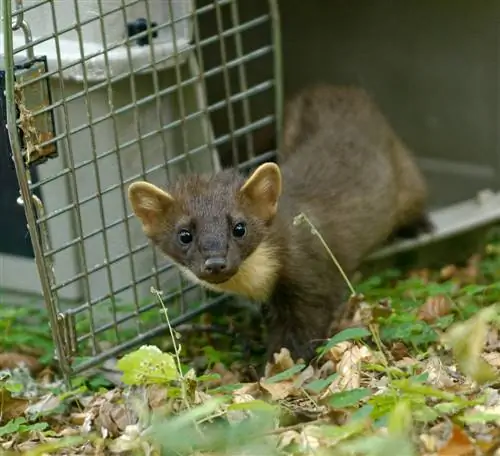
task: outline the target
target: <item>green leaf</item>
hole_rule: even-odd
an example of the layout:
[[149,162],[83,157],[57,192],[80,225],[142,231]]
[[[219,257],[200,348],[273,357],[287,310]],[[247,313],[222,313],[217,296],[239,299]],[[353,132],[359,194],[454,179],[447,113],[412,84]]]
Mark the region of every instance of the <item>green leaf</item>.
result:
[[369,404],[365,404],[354,412],[351,416],[351,420],[354,421],[360,421],[364,420],[370,416],[373,410],[373,405]]
[[3,436],[16,432],[18,432],[20,428],[26,421],[27,420],[23,417],[19,417],[9,421],[8,423],[3,426],[0,427],[0,437]]
[[438,412],[433,408],[429,407],[425,405],[421,405],[415,409],[413,414],[415,421],[419,422],[428,423],[435,421],[439,416]]
[[465,414],[457,418],[461,421],[466,424],[473,424],[478,423],[483,424],[489,422],[500,422],[500,413],[483,412],[477,411],[472,411]]
[[314,393],[318,393],[322,391],[330,385],[339,375],[338,373],[333,373],[333,374],[329,376],[325,379],[320,379],[314,380],[309,383],[305,385],[305,389]]
[[350,340],[359,340],[372,334],[367,329],[363,328],[348,328],[338,333],[330,339],[326,345],[317,349],[318,352],[323,354],[328,351],[336,345],[342,342]]
[[361,437],[356,439],[345,444],[340,445],[339,449],[344,455],[343,451],[349,454],[376,456],[398,455],[399,456],[414,456],[417,454],[414,449],[410,440],[406,438],[387,436],[383,436],[373,435],[375,436]]
[[371,389],[367,388],[357,388],[336,393],[331,395],[328,402],[331,407],[336,408],[342,408],[349,407],[355,405],[360,401],[366,397],[370,396],[372,393]]
[[444,415],[448,415],[457,413],[459,410],[463,408],[463,406],[462,405],[455,402],[444,402],[433,405],[434,410],[440,414]]
[[125,384],[131,385],[164,384],[180,378],[173,356],[167,353],[163,353],[157,346],[142,346],[137,350],[126,355],[118,361],[117,366],[123,373],[122,380]]
[[469,296],[474,296],[474,295],[482,293],[487,290],[487,288],[489,287],[482,285],[471,284],[466,286],[461,289],[461,293],[462,293]]
[[40,423],[27,424],[23,424],[20,426],[19,431],[23,432],[32,431],[42,431],[46,430],[49,426],[50,425],[46,422],[38,422]]
[[497,376],[495,369],[483,359],[481,355],[485,345],[490,322],[497,317],[500,311],[500,305],[493,305],[483,309],[477,313],[470,319],[464,322],[458,323],[449,328],[443,337],[443,342],[452,349],[454,356],[461,371],[470,378],[480,384],[495,380]]
[[282,381],[288,379],[292,377],[296,374],[304,369],[305,365],[303,364],[297,364],[288,369],[273,376],[269,378],[265,379],[265,383],[274,383]]
[[216,373],[211,373],[209,374],[202,375],[198,377],[197,376],[197,381],[201,383],[203,382],[207,382],[211,381],[218,380],[221,378],[220,374]]
[[430,373],[426,372],[421,373],[421,374],[409,377],[409,379],[408,380],[415,383],[423,383],[427,381]]
[[389,416],[388,421],[388,428],[390,433],[394,435],[401,436],[406,436],[410,434],[412,423],[412,412],[410,402],[407,400],[402,400],[397,403],[395,407]]

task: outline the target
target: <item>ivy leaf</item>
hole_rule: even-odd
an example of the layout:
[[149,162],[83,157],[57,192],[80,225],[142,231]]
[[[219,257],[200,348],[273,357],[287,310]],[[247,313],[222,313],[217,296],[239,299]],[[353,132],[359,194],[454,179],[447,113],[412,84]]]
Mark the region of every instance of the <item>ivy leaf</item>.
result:
[[330,406],[338,409],[348,407],[355,405],[360,401],[366,397],[370,396],[372,393],[371,389],[367,388],[357,388],[336,393],[331,395],[329,401]]
[[125,384],[130,385],[163,384],[167,383],[173,380],[179,379],[179,373],[176,367],[174,358],[171,354],[163,353],[157,346],[142,346],[137,350],[126,355],[118,361],[117,366],[123,373],[122,380]]
[[16,432],[18,432],[20,428],[26,421],[27,420],[23,417],[19,417],[10,421],[6,424],[5,425],[0,427],[0,437]]
[[305,366],[304,364],[298,364],[286,369],[286,370],[266,379],[265,380],[266,383],[274,383],[289,379],[293,377],[296,374],[303,370]]

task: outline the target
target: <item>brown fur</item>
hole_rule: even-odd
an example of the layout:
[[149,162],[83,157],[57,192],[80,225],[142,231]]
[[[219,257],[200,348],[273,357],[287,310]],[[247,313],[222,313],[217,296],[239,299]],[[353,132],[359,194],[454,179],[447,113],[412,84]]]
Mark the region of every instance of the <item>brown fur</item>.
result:
[[[286,346],[294,357],[308,360],[313,356],[315,344],[328,336],[331,325],[342,310],[346,295],[345,283],[323,247],[307,226],[293,226],[293,218],[301,212],[305,213],[321,233],[348,275],[353,273],[367,254],[380,245],[397,229],[417,224],[426,219],[424,211],[426,196],[425,184],[409,152],[364,91],[359,89],[317,86],[303,92],[287,105],[283,146],[278,156],[280,167],[271,163],[263,164],[246,180],[234,171],[227,170],[212,176],[185,176],[165,192],[146,183],[134,183],[129,190],[130,201],[149,238],[190,277],[213,289],[240,294],[267,303],[266,322],[268,329],[268,357]],[[225,257],[230,276],[208,275],[203,271],[203,262],[210,257]],[[189,227],[195,235],[192,245],[181,247],[177,235],[179,228]],[[241,240],[234,237],[231,229],[242,219],[247,225],[247,233]]]

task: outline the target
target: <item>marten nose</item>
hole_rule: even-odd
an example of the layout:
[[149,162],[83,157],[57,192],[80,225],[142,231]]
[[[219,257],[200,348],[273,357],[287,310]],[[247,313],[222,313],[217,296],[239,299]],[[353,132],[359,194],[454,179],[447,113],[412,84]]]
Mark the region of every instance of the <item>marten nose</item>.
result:
[[215,274],[219,273],[225,270],[227,266],[227,264],[225,258],[221,257],[213,257],[206,260],[205,259],[204,267],[205,271]]

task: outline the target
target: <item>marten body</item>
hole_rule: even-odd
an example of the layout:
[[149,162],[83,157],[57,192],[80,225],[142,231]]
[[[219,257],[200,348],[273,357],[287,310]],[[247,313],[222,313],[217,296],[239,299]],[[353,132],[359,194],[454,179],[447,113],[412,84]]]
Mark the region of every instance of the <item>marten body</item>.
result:
[[268,357],[286,346],[294,358],[309,360],[314,354],[315,344],[326,338],[346,299],[346,285],[325,249],[307,226],[293,224],[294,217],[303,212],[322,235],[348,275],[352,274],[366,256],[399,229],[416,226],[427,228],[425,183],[409,152],[364,91],[356,88],[317,86],[303,92],[287,106],[283,146],[278,155],[279,168],[275,163],[264,163],[247,179],[233,170],[226,170],[211,176],[188,175],[181,178],[167,192],[144,182],[130,185],[129,196],[135,213],[141,219],[146,235],[192,279],[215,290],[239,294],[267,304],[266,321],[268,329]]

